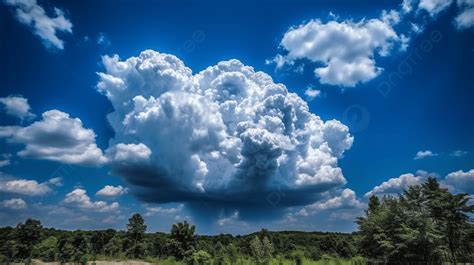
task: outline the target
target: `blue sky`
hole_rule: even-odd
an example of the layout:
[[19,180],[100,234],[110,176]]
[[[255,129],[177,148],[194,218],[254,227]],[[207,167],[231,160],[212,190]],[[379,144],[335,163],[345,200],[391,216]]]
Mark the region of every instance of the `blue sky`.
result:
[[394,194],[433,175],[452,191],[472,193],[474,184],[474,109],[473,105],[474,7],[469,1],[331,1],[243,1],[232,3],[185,1],[86,1],[76,2],[7,0],[0,3],[0,104],[0,225],[13,225],[29,217],[40,218],[45,225],[69,229],[124,228],[128,217],[135,211],[144,215],[151,231],[167,231],[173,222],[185,219],[197,224],[200,233],[248,233],[264,227],[276,230],[354,231],[354,217],[361,214],[369,194]]

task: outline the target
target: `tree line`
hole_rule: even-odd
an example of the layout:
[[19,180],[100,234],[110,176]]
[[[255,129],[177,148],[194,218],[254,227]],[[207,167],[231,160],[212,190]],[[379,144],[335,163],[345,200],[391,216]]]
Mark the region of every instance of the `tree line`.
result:
[[229,234],[221,234],[213,236],[197,235],[195,226],[185,221],[173,224],[169,233],[146,233],[147,227],[141,214],[134,214],[129,220],[126,231],[117,231],[112,229],[91,231],[68,231],[42,227],[41,222],[33,219],[29,219],[13,228],[7,227],[0,229],[0,263],[19,262],[29,262],[34,259],[39,259],[46,262],[58,261],[62,263],[71,262],[84,264],[94,260],[112,259],[121,260],[125,259],[168,260],[178,261],[182,264],[269,264],[273,261],[284,260],[290,260],[301,265],[304,259],[312,260],[342,258],[348,259],[357,256],[357,250],[354,234],[313,232],[274,232],[266,230],[243,236],[236,236]]
[[452,194],[440,186],[436,179],[430,178],[424,184],[409,187],[404,193],[397,196],[386,196],[381,199],[375,196],[370,197],[365,216],[357,219],[359,230],[353,233],[334,233],[285,231],[275,232],[266,230],[242,236],[238,235],[222,234],[213,236],[197,235],[195,226],[185,221],[172,225],[169,233],[146,233],[147,225],[140,214],[134,214],[128,221],[126,232],[111,229],[91,231],[69,231],[43,227],[39,220],[29,219],[15,227],[0,228],[0,263],[21,262],[29,263],[33,259],[49,261],[84,263],[96,260],[107,260],[140,259],[150,261],[167,261],[171,264],[233,264],[255,264],[259,265],[274,264],[309,264],[313,261],[324,262],[316,264],[342,264],[343,260],[353,264],[440,264],[444,261],[453,263],[474,261],[474,227],[468,216],[474,212],[474,207],[468,204],[469,198],[467,194]]

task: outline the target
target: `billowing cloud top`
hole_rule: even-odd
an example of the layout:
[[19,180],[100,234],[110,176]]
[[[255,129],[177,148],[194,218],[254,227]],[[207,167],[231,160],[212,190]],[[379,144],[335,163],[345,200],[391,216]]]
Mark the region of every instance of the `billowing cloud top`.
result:
[[325,201],[319,202],[303,207],[297,214],[301,216],[307,216],[316,212],[320,211],[345,208],[351,209],[349,208],[363,208],[364,204],[357,199],[355,192],[347,188],[342,191],[340,195],[332,198]]
[[[175,56],[147,50],[122,62],[117,56],[103,58],[105,72],[99,74],[98,90],[108,97],[114,108],[108,118],[116,133],[106,153],[114,173],[123,176],[132,186],[132,192],[148,202],[193,201],[206,201],[247,204],[269,203],[265,201],[265,196],[277,191],[286,194],[281,204],[301,204],[316,199],[319,193],[346,183],[337,162],[352,145],[353,139],[346,126],[335,120],[325,121],[308,111],[307,103],[281,84],[275,84],[270,76],[243,64],[237,60],[224,61],[195,74]],[[309,196],[300,196],[303,190]]]
[[445,179],[445,183],[446,185],[454,187],[457,191],[466,192],[472,194],[474,194],[474,169],[465,172],[461,170],[454,172],[448,174]]
[[367,197],[374,195],[394,195],[402,193],[406,190],[411,186],[420,184],[424,181],[429,177],[437,177],[437,174],[427,172],[423,170],[418,170],[415,174],[409,173],[405,173],[396,178],[392,178],[375,187],[364,195]]

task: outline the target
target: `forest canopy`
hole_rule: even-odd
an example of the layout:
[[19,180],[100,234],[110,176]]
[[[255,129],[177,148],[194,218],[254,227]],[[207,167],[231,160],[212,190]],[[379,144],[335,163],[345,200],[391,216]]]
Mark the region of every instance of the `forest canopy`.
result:
[[344,233],[283,231],[278,232],[265,230],[247,235],[220,234],[211,236],[197,234],[195,226],[185,221],[173,225],[168,233],[147,233],[147,226],[141,215],[137,213],[129,218],[126,231],[117,231],[112,229],[89,231],[69,231],[43,227],[39,220],[29,219],[15,227],[0,228],[0,263],[19,262],[28,262],[33,260],[85,263],[89,261],[108,259],[120,260],[127,259],[139,259],[151,261],[166,260],[184,264],[285,264],[300,264],[320,260],[351,260],[352,264],[439,264],[445,261],[453,264],[474,261],[474,227],[470,217],[474,211],[474,206],[469,204],[470,197],[466,194],[453,194],[441,186],[436,179],[430,178],[421,185],[411,186],[399,196],[370,197],[363,217],[357,217],[358,231],[349,234]]

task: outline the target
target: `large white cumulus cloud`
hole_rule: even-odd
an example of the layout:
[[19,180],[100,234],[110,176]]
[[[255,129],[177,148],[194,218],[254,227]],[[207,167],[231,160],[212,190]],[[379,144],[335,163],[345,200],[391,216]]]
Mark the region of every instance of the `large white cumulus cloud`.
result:
[[270,76],[243,64],[237,60],[224,61],[195,74],[175,56],[148,50],[137,56],[123,61],[117,56],[102,58],[106,70],[99,74],[98,90],[108,97],[114,108],[108,118],[116,134],[106,152],[114,173],[122,176],[133,186],[132,191],[145,200],[154,202],[199,200],[235,202],[265,200],[262,196],[276,190],[287,192],[288,204],[296,203],[289,194],[304,191],[310,195],[304,199],[315,198],[319,192],[346,184],[338,161],[351,146],[353,141],[346,126],[335,120],[325,122],[310,112],[306,103],[294,93],[290,93],[284,85],[274,83]]

